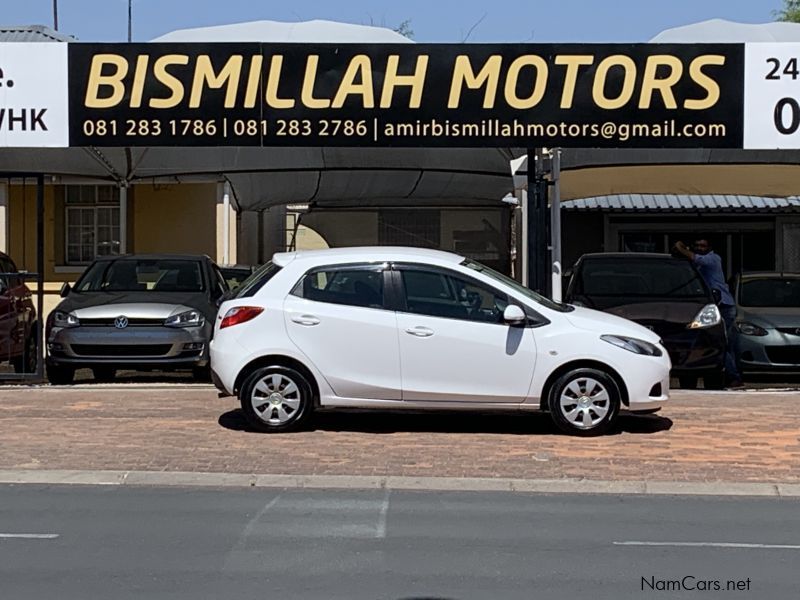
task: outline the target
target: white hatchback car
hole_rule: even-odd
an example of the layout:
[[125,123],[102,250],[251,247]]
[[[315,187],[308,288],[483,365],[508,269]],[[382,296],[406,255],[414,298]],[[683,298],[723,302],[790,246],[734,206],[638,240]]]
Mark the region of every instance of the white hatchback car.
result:
[[549,411],[558,428],[577,435],[600,434],[612,425],[622,410],[643,413],[656,412],[668,398],[670,359],[655,333],[630,321],[601,312],[556,303],[476,262],[451,253],[413,248],[363,247],[276,254],[271,262],[261,267],[220,308],[210,349],[213,381],[222,392],[238,396],[250,425],[270,433],[298,428],[314,409],[343,408]]

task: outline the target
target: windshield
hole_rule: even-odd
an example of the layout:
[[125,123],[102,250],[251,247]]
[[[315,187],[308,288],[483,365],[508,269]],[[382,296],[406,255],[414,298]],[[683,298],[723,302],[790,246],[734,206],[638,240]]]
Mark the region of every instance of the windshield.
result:
[[800,307],[800,279],[778,278],[760,278],[758,279],[750,279],[742,281],[739,297],[739,305],[746,307],[763,307],[796,308]]
[[701,277],[687,260],[666,260],[610,257],[606,258],[585,260],[580,269],[576,294],[588,297],[638,299],[654,299],[703,300],[708,299],[709,294]]
[[255,271],[247,278],[242,282],[240,286],[233,291],[231,295],[232,298],[239,298],[252,297],[271,279],[281,270],[281,267],[275,264],[270,261],[264,264]]
[[460,264],[469,268],[486,275],[512,288],[516,292],[552,310],[562,312],[569,312],[575,309],[574,307],[564,304],[557,303],[524,286],[515,280],[484,265],[470,259],[467,259]]
[[80,292],[102,291],[107,292],[203,292],[205,288],[200,261],[175,259],[119,259],[119,260],[95,262],[85,273],[77,283],[75,289]]

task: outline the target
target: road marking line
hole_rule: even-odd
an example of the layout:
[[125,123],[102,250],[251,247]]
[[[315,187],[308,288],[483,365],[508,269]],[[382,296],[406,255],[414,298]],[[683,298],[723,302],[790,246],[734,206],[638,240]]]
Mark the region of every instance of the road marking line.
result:
[[0,533],[0,539],[54,539],[59,537],[59,534],[46,534],[24,533]]
[[377,523],[375,537],[382,539],[386,537],[386,525],[390,494],[391,492],[390,488],[386,488],[382,505],[380,509],[378,521]]
[[800,550],[800,545],[767,544],[747,543],[700,542],[658,542],[636,541],[629,541],[619,542],[615,541],[612,545],[625,546],[649,546],[672,547],[709,547],[732,548],[759,549],[785,549]]

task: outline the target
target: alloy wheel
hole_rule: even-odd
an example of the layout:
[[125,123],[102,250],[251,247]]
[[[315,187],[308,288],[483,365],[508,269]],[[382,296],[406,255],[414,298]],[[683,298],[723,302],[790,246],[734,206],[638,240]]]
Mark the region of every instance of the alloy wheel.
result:
[[256,383],[252,390],[250,401],[256,415],[265,423],[272,426],[277,426],[285,424],[294,418],[301,406],[301,391],[298,385],[293,379],[282,373],[272,373],[266,375]]
[[560,410],[565,419],[569,421],[572,426],[582,430],[589,430],[601,423],[611,408],[611,401],[609,393],[605,386],[599,381],[590,377],[577,377],[564,387],[559,400]]

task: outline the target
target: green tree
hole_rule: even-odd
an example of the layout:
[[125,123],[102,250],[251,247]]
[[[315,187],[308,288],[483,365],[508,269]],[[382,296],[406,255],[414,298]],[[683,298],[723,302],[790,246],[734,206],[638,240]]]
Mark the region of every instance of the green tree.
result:
[[773,16],[779,21],[800,23],[800,0],[784,0],[784,7],[780,10],[774,11]]
[[[411,19],[407,19],[398,25],[394,30],[396,32],[412,40],[414,36],[414,32],[411,26]],[[800,3],[800,0],[792,0],[799,3]]]

